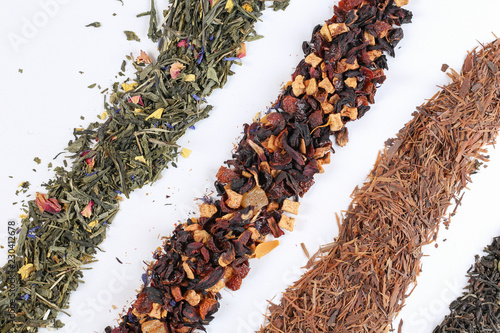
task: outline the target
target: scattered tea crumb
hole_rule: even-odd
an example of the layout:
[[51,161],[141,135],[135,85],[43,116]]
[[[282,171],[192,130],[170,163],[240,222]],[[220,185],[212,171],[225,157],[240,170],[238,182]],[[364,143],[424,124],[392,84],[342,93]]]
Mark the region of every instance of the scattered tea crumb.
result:
[[441,70],[442,72],[446,72],[446,70],[450,67],[446,64],[442,64]]
[[34,160],[37,164],[40,164],[41,163],[41,159],[39,157],[35,157]]
[[128,41],[132,41],[134,40],[140,42],[140,38],[137,36],[135,32],[129,31],[124,31],[124,32],[126,36]]
[[88,88],[91,89],[95,87],[96,87],[97,84],[95,83],[90,85],[89,84]]
[[79,71],[79,74],[84,74],[84,72],[83,71]]
[[117,256],[116,259],[120,264],[124,264],[123,263]]
[[93,27],[97,28],[101,27],[101,23],[99,22],[94,22],[92,23],[91,23],[85,26],[86,27]]
[[21,73],[23,73],[23,69],[19,69],[19,71],[18,69],[19,73],[23,74]]

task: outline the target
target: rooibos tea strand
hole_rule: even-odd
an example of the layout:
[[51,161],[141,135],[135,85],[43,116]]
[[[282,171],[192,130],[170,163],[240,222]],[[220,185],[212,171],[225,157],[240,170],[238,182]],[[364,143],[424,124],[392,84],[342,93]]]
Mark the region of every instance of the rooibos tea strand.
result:
[[[493,144],[500,128],[500,93],[497,73],[500,63],[500,40],[466,56],[461,75],[452,70],[449,75],[453,81],[420,107],[412,120],[394,138],[387,141],[385,149],[379,155],[366,183],[354,191],[353,200],[343,219],[338,238],[331,244],[326,246],[317,254],[321,256],[307,273],[284,293],[280,305],[271,305],[268,321],[261,332],[387,332],[395,315],[401,310],[410,285],[415,282],[421,266],[422,246],[434,241],[442,218],[454,198],[458,200],[461,191],[467,186],[481,161],[486,161],[484,145]],[[483,330],[455,330],[444,327],[438,332],[491,332]],[[469,309],[465,308],[459,313],[469,317],[477,314],[465,314]],[[479,315],[489,314],[486,310]]]
[[314,30],[311,42],[304,42],[305,59],[300,62],[289,83],[275,105],[274,110],[259,121],[244,126],[244,136],[230,160],[218,171],[216,186],[220,199],[201,204],[199,218],[191,218],[176,227],[171,237],[167,239],[162,249],[155,252],[154,261],[148,268],[145,285],[117,328],[106,328],[106,332],[192,332],[197,329],[204,330],[219,307],[220,290],[224,287],[237,291],[250,270],[249,258],[262,258],[279,244],[278,240],[266,241],[265,237],[270,234],[277,238],[294,229],[295,219],[288,214],[298,214],[299,203],[294,198],[302,197],[314,183],[313,176],[323,170],[322,165],[329,163],[332,149],[331,135],[335,133],[337,142],[342,146],[347,143],[346,123],[362,117],[373,102],[377,84],[384,83],[386,60],[383,51],[393,54],[394,48],[403,35],[400,25],[410,21],[411,13],[391,2],[379,1],[368,3],[361,1],[343,1],[335,9],[335,16],[323,25],[318,25]]

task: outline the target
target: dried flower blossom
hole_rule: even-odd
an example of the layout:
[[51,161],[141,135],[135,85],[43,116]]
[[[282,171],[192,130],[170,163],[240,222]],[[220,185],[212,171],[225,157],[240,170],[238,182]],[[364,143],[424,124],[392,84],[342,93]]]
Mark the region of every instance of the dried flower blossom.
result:
[[88,218],[92,215],[92,208],[94,204],[95,203],[91,200],[90,200],[86,207],[81,211],[81,215]]
[[176,79],[180,73],[185,67],[184,65],[183,65],[179,62],[174,62],[170,67],[170,74],[173,79]]
[[45,195],[41,193],[37,192],[36,195],[35,203],[36,203],[41,213],[45,212],[46,211],[53,214],[60,212],[62,208],[61,207],[59,203],[56,198],[51,198],[47,199]]
[[141,54],[136,58],[136,62],[139,63],[152,64],[152,60],[151,59],[147,54],[147,53],[142,50],[141,49]]

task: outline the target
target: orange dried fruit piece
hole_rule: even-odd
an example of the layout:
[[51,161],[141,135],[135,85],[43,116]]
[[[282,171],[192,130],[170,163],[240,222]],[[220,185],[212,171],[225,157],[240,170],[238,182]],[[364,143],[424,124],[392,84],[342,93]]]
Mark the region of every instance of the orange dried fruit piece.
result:
[[353,120],[357,119],[358,115],[358,111],[356,107],[350,107],[346,105],[344,105],[344,106],[340,113],[341,116],[348,117],[352,120]]
[[348,78],[344,81],[346,85],[347,86],[351,88],[356,88],[357,86],[357,81],[356,77],[352,77]]
[[327,78],[329,77],[325,77],[318,85],[318,87],[323,89],[329,94],[331,94],[335,92],[335,89],[333,85],[329,79]]
[[192,306],[196,306],[200,303],[201,297],[197,292],[191,289],[184,294],[184,296],[185,300]]
[[328,118],[328,123],[330,126],[330,130],[334,132],[338,131],[342,129],[344,125],[341,119],[341,115],[338,113],[336,114],[330,114]]
[[298,214],[299,206],[300,208],[300,203],[295,201],[292,201],[288,199],[285,199],[282,206],[282,210],[296,215]]
[[161,305],[157,303],[153,303],[153,305],[152,309],[148,315],[148,316],[152,318],[161,319],[162,310],[162,306]]
[[318,88],[317,82],[316,79],[312,78],[313,79],[308,80],[305,82],[306,88],[306,94],[309,95],[313,95],[317,92]]
[[349,29],[345,23],[333,23],[329,25],[328,24],[328,28],[330,33],[332,37],[334,37],[343,33],[349,31]]
[[328,24],[324,24],[320,30],[320,34],[329,42],[333,41],[332,40],[332,36],[329,29]]
[[267,196],[264,190],[262,190],[259,186],[255,186],[252,190],[249,191],[244,194],[241,202],[241,206],[244,208],[251,206],[255,206],[255,211],[261,210],[260,209],[269,204],[269,201]]
[[200,304],[199,310],[201,318],[204,320],[205,320],[206,315],[215,308],[216,303],[217,305],[217,300],[216,300],[212,298],[206,298],[208,299],[204,299]]
[[189,279],[193,279],[195,278],[194,274],[192,270],[186,261],[182,265],[183,268],[186,273],[187,278]]
[[304,93],[305,93],[306,89],[306,87],[304,83],[304,76],[300,75],[298,75],[295,79],[292,84],[292,88],[293,94],[297,97],[298,97]]
[[320,57],[313,53],[311,53],[305,58],[305,62],[315,68],[320,64],[322,63],[323,59]]
[[215,205],[211,205],[206,203],[199,205],[200,215],[202,217],[210,218],[217,212],[217,208]]
[[270,252],[279,245],[279,240],[276,240],[272,241],[259,244],[254,251],[255,257],[259,259],[264,256]]
[[237,209],[240,207],[242,200],[243,196],[232,190],[228,188],[226,191],[228,198],[226,201],[227,206],[233,209]]
[[205,244],[207,243],[211,236],[210,235],[207,231],[203,230],[195,230],[193,234],[193,239],[197,242]]
[[283,214],[278,224],[280,228],[290,231],[293,231],[294,229],[295,218],[292,218],[284,214]]
[[155,319],[156,320],[145,321],[141,326],[141,331],[145,333],[167,333],[167,330],[164,323],[159,320]]

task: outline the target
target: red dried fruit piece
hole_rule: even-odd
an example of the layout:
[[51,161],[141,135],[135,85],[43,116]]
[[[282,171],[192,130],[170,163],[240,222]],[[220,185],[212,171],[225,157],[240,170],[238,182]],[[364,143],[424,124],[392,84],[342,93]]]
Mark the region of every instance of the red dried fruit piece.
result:
[[296,98],[291,96],[287,96],[283,99],[282,104],[283,110],[288,113],[292,115],[295,114],[295,113],[297,109],[297,103],[299,99]]
[[179,286],[173,286],[172,288],[171,286],[171,290],[172,296],[173,296],[175,301],[178,302],[182,300],[183,298],[183,296]]
[[314,112],[308,117],[309,126],[311,130],[321,125],[323,125],[323,112],[320,110]]
[[237,173],[236,173],[232,170],[223,166],[222,165],[216,175],[218,182],[227,184],[231,182],[231,180],[238,177]]
[[133,308],[137,310],[138,313],[145,314],[149,313],[152,309],[153,303],[152,301],[148,299],[147,295],[145,292],[141,292],[143,293],[140,293],[137,299],[133,304]]
[[233,266],[233,268],[235,271],[235,276],[239,277],[240,279],[244,279],[248,274],[250,270],[250,268],[248,262],[245,263],[235,269]]
[[237,276],[233,276],[230,280],[226,282],[226,287],[234,291],[236,291],[240,289],[242,283],[242,279],[241,278]]
[[199,306],[199,310],[201,318],[202,318],[204,321],[207,314],[215,309],[215,307],[218,303],[216,299],[208,298],[202,301]]
[[355,8],[356,7],[360,6],[363,2],[363,0],[341,0],[338,6],[341,10],[346,11],[348,11]]

